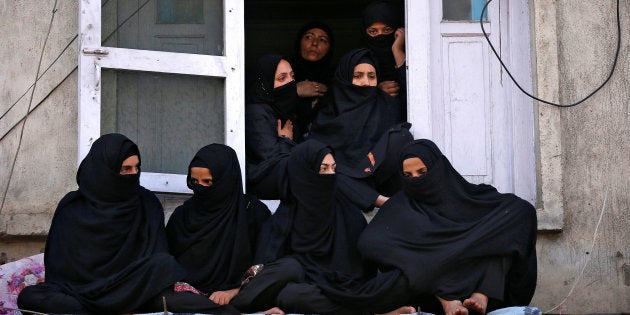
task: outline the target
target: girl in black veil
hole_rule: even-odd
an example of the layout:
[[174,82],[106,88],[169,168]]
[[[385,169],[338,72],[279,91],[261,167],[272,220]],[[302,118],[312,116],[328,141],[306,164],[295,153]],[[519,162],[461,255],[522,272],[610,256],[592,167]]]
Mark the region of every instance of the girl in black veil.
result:
[[326,106],[319,111],[308,138],[315,139],[330,145],[335,152],[335,158],[338,165],[339,189],[360,208],[369,211],[375,206],[380,207],[392,194],[400,189],[400,178],[397,173],[397,159],[401,146],[414,139],[409,132],[410,124],[400,121],[400,102],[376,87],[380,71],[373,54],[368,49],[356,49],[349,52],[340,59],[335,75],[331,93],[325,100]]
[[46,282],[37,285],[26,287],[18,297],[19,308],[46,313],[89,313],[102,314],[163,311],[165,306],[169,311],[184,312],[211,312],[221,314],[239,314],[232,306],[220,306],[205,298],[188,292],[173,292],[173,285],[185,277],[186,272],[168,252],[162,205],[153,193],[139,185],[140,157],[138,146],[121,134],[106,134],[96,140],[80,165],[77,174],[78,190],[69,193],[60,201],[53,217],[46,244],[44,261],[46,270]]
[[449,314],[466,314],[470,311],[483,314],[494,309],[510,306],[521,306],[529,304],[536,286],[536,213],[532,205],[515,195],[499,193],[490,185],[468,183],[454,168],[431,140],[415,140],[402,150],[400,163],[404,180],[404,189],[392,197],[379,211],[362,234],[358,243],[361,255],[385,269],[398,268],[409,281],[409,293],[434,295],[441,303],[443,310],[434,310],[423,307],[424,310]]
[[218,144],[211,144],[200,149],[189,164],[187,179],[187,186],[194,191],[193,196],[182,205],[177,207],[169,219],[166,229],[170,251],[177,260],[189,273],[179,286],[192,290],[209,297],[214,302],[221,305],[228,304],[239,291],[243,274],[252,264],[258,233],[264,221],[271,215],[269,209],[254,196],[243,194],[240,166],[235,151],[226,145]]
[[296,145],[296,137],[302,133],[296,124],[298,97],[296,84],[293,71],[288,59],[280,55],[270,55],[262,55],[258,60],[255,69],[248,81],[247,103],[245,111],[247,191],[262,199],[279,199],[287,197],[288,187],[286,179],[286,164],[292,147]]
[[379,77],[379,88],[388,94],[399,99],[403,110],[401,113],[402,120],[406,120],[406,57],[403,1],[397,0],[379,0],[371,2],[364,10],[362,25],[360,32],[363,45],[374,53],[381,70]]
[[[282,202],[263,230],[260,247],[257,254],[257,261],[264,263],[281,257],[297,261],[303,270],[302,279],[287,284],[278,294],[277,303],[282,310],[289,312],[331,314],[366,314],[374,308],[371,303],[344,305],[346,297],[367,292],[371,297],[380,296],[393,286],[398,273],[394,273],[392,277],[382,277],[379,282],[371,281],[375,285],[360,292],[364,282],[376,276],[376,269],[361,258],[356,246],[358,237],[367,224],[362,212],[342,195],[338,193],[336,186],[336,162],[331,150],[327,145],[315,140],[307,140],[294,148],[289,161],[289,179],[292,189],[291,199]],[[380,303],[391,309],[396,308],[398,304]],[[408,308],[401,308],[398,313],[411,310]],[[370,301],[362,296],[361,301]],[[253,278],[252,283],[259,279]]]

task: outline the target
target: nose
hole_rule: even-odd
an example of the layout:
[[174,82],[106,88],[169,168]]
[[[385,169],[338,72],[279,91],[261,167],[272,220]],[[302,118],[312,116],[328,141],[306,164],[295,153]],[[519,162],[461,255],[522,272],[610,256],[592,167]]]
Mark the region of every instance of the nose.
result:
[[366,76],[364,76],[364,77],[360,79],[360,86],[369,86],[369,78]]

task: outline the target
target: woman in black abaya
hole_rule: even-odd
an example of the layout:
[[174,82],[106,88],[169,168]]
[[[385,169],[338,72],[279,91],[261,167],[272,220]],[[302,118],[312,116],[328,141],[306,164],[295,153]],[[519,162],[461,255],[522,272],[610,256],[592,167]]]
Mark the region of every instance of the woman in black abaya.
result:
[[245,112],[247,187],[249,192],[262,199],[277,199],[286,198],[288,191],[288,185],[286,179],[286,164],[292,147],[296,145],[296,141],[301,132],[294,122],[298,119],[296,112],[298,101],[297,89],[293,71],[288,59],[280,55],[263,55],[258,59],[255,70],[249,80],[248,87],[247,104]]
[[194,192],[193,196],[182,205],[176,208],[170,218],[166,227],[169,249],[176,259],[189,272],[184,281],[218,304],[228,304],[239,291],[243,274],[252,264],[258,233],[262,224],[271,215],[269,209],[254,196],[243,194],[240,166],[235,151],[226,145],[218,144],[211,144],[200,149],[195,155],[188,168],[187,185]]
[[410,124],[400,121],[400,103],[376,87],[380,71],[373,54],[368,49],[356,49],[349,52],[340,59],[329,98],[324,99],[327,104],[318,114],[312,128],[309,138],[315,139],[330,145],[335,152],[339,176],[339,189],[358,206],[366,211],[370,210],[375,206],[380,207],[392,194],[400,189],[400,178],[397,172],[397,158],[401,147],[413,139],[409,131]]
[[173,285],[187,275],[185,271],[168,252],[162,207],[155,195],[139,185],[140,167],[140,156],[137,146],[130,140],[121,134],[106,134],[96,140],[77,171],[78,190],[68,193],[60,202],[53,217],[46,244],[45,254],[46,282],[25,288],[17,299],[20,308],[47,313],[118,313],[164,311],[163,298],[169,311],[188,312],[239,313],[232,307],[218,305],[202,297],[186,292],[173,292]]
[[298,119],[295,123],[303,133],[307,133],[311,123],[315,116],[320,104],[320,99],[327,91],[332,79],[335,68],[333,62],[334,42],[334,38],[332,30],[328,25],[320,21],[312,21],[305,24],[299,29],[295,40],[294,53],[290,58],[290,62],[294,70],[299,98],[298,113]]
[[[402,150],[400,163],[404,180],[404,189],[392,197],[379,211],[361,235],[358,245],[363,256],[384,268],[398,268],[409,281],[410,292],[417,294],[432,294],[438,298],[446,314],[466,314],[469,310],[483,314],[494,309],[510,306],[520,306],[529,304],[536,286],[536,213],[532,205],[513,194],[502,194],[490,185],[468,183],[454,168],[431,140],[415,140]],[[437,310],[422,309],[426,311],[441,312]]]

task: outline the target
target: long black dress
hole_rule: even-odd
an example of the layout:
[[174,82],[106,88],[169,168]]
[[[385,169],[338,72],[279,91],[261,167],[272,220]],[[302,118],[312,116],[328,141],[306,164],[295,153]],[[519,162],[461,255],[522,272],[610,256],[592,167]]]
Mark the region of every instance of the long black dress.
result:
[[409,281],[410,292],[436,295],[448,300],[468,298],[472,292],[481,292],[490,298],[488,310],[509,306],[528,305],[536,287],[536,253],[535,249],[537,225],[535,209],[531,204],[512,194],[502,194],[490,185],[468,183],[454,168],[431,140],[416,140],[402,149],[400,165],[405,158],[418,157],[427,165],[428,172],[422,177],[404,178],[404,190],[393,196],[379,211],[362,234],[358,242],[359,250],[365,258],[376,263],[382,268],[399,268]]
[[309,138],[318,140],[331,146],[335,153],[340,190],[351,200],[361,208],[367,210],[371,209],[373,203],[379,195],[390,196],[401,188],[398,174],[396,163],[401,146],[414,139],[409,131],[410,125],[400,121],[400,102],[374,86],[359,86],[352,83],[354,69],[357,64],[367,62],[375,66],[378,76],[379,68],[372,53],[366,49],[356,49],[349,52],[340,59],[335,75],[330,98],[325,100],[327,104],[318,114],[312,128]]
[[79,167],[77,174],[78,190],[69,193],[60,201],[53,217],[46,244],[44,261],[46,270],[46,282],[25,288],[17,299],[20,308],[47,313],[127,313],[135,311],[163,311],[162,300],[164,295],[169,311],[206,311],[234,313],[233,307],[225,307],[199,300],[192,294],[177,294],[171,289],[174,283],[184,278],[186,272],[168,252],[162,207],[155,195],[139,185],[139,174],[129,175],[119,174],[123,160],[133,155],[139,155],[137,146],[125,136],[118,134],[107,134],[96,140]]
[[[211,144],[200,149],[191,161],[187,178],[188,186],[194,191],[194,195],[182,205],[177,207],[169,219],[166,229],[168,240],[169,250],[181,265],[189,272],[183,280],[202,292],[208,294],[217,291],[238,288],[241,284],[242,276],[252,264],[258,233],[263,223],[271,214],[268,208],[254,196],[243,194],[240,166],[236,154],[232,148],[221,144]],[[192,166],[209,168],[213,178],[213,184],[208,187],[193,183],[190,176],[190,170]]]
[[[286,180],[286,164],[292,147],[296,145],[295,141],[288,138],[278,136],[277,125],[277,120],[281,119],[283,124],[288,120],[296,120],[296,109],[298,101],[297,88],[295,81],[274,89],[275,72],[280,61],[288,59],[280,55],[263,55],[258,59],[255,71],[248,80],[248,90],[246,110],[245,114],[247,191],[262,199],[276,199],[287,198],[288,184]],[[293,135],[298,135],[302,133],[294,125]]]

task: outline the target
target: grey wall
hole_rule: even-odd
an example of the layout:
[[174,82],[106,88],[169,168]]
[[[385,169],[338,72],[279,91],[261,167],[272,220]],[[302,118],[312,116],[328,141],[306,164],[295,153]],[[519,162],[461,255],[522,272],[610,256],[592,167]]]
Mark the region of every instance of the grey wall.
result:
[[[630,308],[630,126],[628,117],[630,97],[630,35],[627,31],[630,20],[630,0],[621,0],[622,45],[616,71],[608,84],[598,93],[582,104],[575,107],[562,109],[539,109],[540,121],[547,118],[542,114],[557,114],[556,126],[540,123],[541,134],[557,127],[559,137],[540,138],[541,143],[548,141],[561,149],[561,183],[564,223],[561,233],[541,234],[538,239],[539,283],[533,304],[553,313],[629,313]],[[605,80],[613,63],[616,44],[616,16],[615,1],[586,2],[569,0],[548,1],[535,0],[535,18],[548,20],[534,22],[534,34],[539,41],[534,55],[547,60],[550,46],[556,46],[557,64],[538,65],[538,91],[557,98],[561,103],[573,103],[587,95]],[[549,77],[555,77],[555,82],[550,82]]]

